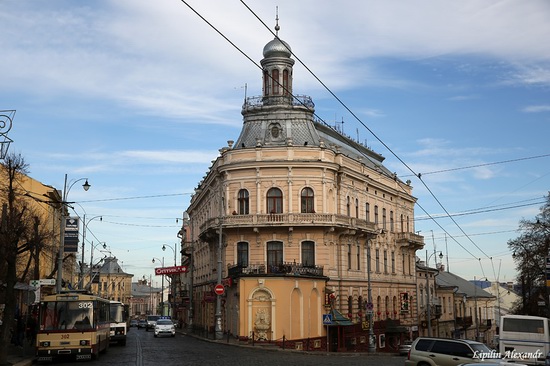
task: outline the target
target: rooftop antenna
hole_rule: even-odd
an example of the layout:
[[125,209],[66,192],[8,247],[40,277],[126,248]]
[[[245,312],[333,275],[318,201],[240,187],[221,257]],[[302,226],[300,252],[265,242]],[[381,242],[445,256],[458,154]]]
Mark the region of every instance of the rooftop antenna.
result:
[[279,19],[278,14],[278,6],[276,6],[276,27],[275,25],[276,36],[278,39],[278,32],[280,29],[280,27],[278,23]]

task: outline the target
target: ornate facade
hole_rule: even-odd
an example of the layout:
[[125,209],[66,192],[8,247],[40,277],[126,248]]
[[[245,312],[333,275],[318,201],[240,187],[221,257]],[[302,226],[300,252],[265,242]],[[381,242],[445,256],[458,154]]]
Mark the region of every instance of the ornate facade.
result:
[[[242,109],[243,128],[236,142],[229,140],[195,191],[188,208],[192,237],[183,242],[183,251],[193,252],[193,322],[195,327],[210,331],[216,327],[217,298],[214,292],[220,269],[225,291],[221,298],[220,317],[222,331],[244,339],[277,341],[288,340],[298,348],[345,349],[366,347],[367,327],[374,326],[378,346],[384,349],[394,347],[417,325],[415,251],[423,247],[423,237],[414,233],[414,199],[410,182],[403,182],[383,165],[384,157],[315,118],[312,98],[293,94],[293,63],[290,46],[277,37],[264,46],[262,64],[263,70],[263,94],[259,97],[246,98]],[[332,314],[334,322],[327,324],[324,314]]]

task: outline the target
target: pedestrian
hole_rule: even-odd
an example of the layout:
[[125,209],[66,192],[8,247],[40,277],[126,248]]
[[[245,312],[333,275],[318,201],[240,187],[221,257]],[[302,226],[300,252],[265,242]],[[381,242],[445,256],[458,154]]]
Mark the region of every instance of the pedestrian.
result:
[[25,334],[25,326],[22,318],[19,314],[16,319],[15,334],[14,332],[15,340],[15,345],[19,347],[22,347]]

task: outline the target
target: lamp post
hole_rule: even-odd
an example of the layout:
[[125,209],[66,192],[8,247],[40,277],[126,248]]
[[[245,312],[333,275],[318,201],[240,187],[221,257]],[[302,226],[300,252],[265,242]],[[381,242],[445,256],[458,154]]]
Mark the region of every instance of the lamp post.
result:
[[[428,336],[430,337],[432,336],[431,321],[431,314],[430,297],[429,276],[428,270],[429,266],[429,260],[432,256],[436,254],[436,252],[432,253],[428,258],[428,252],[426,249],[426,294],[427,304],[426,302],[427,310],[427,316]],[[439,256],[440,260],[442,260],[444,255],[440,251]]]
[[[222,284],[222,261],[223,239],[222,231],[223,225],[223,212],[224,206],[223,199],[223,195],[220,194],[220,202],[219,225],[218,252],[217,255],[217,284],[220,285]],[[221,299],[221,295],[217,294],[216,297],[215,329],[215,337],[218,341],[223,338],[223,333],[221,321],[222,320]]]
[[[372,307],[373,305],[371,283],[371,254],[370,239],[367,239],[367,272],[368,294],[368,306]],[[369,339],[368,352],[373,354],[376,350],[375,339],[372,320],[373,316],[373,309],[367,309],[367,313],[369,325]]]
[[[164,274],[162,274],[161,291],[161,306],[162,308],[161,315],[164,315]],[[156,259],[160,262],[161,262],[162,267],[164,268],[164,256],[161,261],[159,258],[153,257],[152,262],[153,263],[155,263],[155,259]]]
[[86,222],[86,214],[84,214],[83,217],[83,223],[82,244],[82,249],[81,261],[79,277],[78,287],[79,289],[83,289],[84,281],[84,264],[85,256],[84,254],[85,250],[85,246],[86,232],[88,224],[93,220],[97,218],[99,218],[101,222],[102,221],[102,217],[101,215],[95,216],[90,219]]
[[90,286],[90,290],[92,285],[94,277],[95,277],[93,274],[93,266],[94,268],[93,259],[93,251],[98,245],[102,244],[103,248],[106,249],[107,247],[106,242],[98,242],[98,243],[94,245],[92,241],[91,246],[90,265],[89,273],[90,277],[90,281],[88,285]]
[[184,231],[182,239],[183,240],[187,241],[187,236],[185,227],[189,227],[190,231],[190,235],[189,236],[190,240],[189,265],[189,271],[190,275],[189,280],[189,297],[188,320],[188,330],[191,331],[193,330],[193,316],[194,318],[193,292],[194,260],[193,229],[191,221],[189,214],[185,211],[183,214],[183,221]]
[[65,232],[66,214],[68,202],[67,201],[67,197],[70,190],[76,183],[80,181],[85,180],[85,182],[82,186],[85,191],[88,191],[91,185],[88,182],[88,178],[81,178],[69,183],[69,185],[67,188],[67,174],[65,174],[64,182],[64,186],[61,205],[60,210],[60,243],[58,255],[56,290],[58,294],[62,291],[63,271],[64,238]]
[[[176,284],[175,278],[176,276],[177,275],[173,274],[169,277],[171,277],[171,284],[170,284],[172,296],[172,301],[169,301],[170,305],[171,312],[171,316],[175,318],[175,310],[174,312],[175,306]],[[162,249],[164,252],[166,249],[166,247],[171,248],[174,254],[174,266],[177,266],[176,251],[177,247],[177,243],[172,246],[167,244],[163,244]]]

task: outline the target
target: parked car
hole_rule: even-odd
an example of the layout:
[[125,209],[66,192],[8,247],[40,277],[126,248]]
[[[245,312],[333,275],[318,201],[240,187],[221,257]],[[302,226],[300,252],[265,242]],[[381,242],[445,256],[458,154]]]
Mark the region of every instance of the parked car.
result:
[[[485,366],[529,366],[525,364],[523,364],[512,362],[508,362],[504,360],[503,360],[499,362],[489,362],[491,363],[483,362],[482,365]],[[458,366],[479,366],[479,363],[466,363],[465,364],[461,364]]]
[[130,321],[130,327],[138,327],[138,320],[136,319],[134,319]]
[[462,339],[419,337],[413,341],[407,358],[405,362],[405,366],[457,366],[462,364],[477,363],[498,363],[501,361],[497,352],[488,348],[485,344],[474,341]]
[[175,335],[175,326],[172,320],[170,319],[158,319],[156,322],[154,329],[154,336],[157,337],[163,335],[169,335],[172,337],[176,336]]
[[412,341],[404,341],[399,347],[398,351],[399,355],[407,355],[410,349],[411,349]]
[[147,321],[144,319],[140,319],[138,322],[138,329],[142,328],[146,328],[147,326]]

